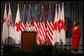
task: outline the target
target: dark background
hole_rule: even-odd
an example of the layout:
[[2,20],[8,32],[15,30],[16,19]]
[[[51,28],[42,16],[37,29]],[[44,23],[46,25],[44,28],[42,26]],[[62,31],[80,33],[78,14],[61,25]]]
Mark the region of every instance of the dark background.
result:
[[72,41],[72,36],[71,38],[72,34],[72,30],[73,24],[72,23],[73,19],[78,19],[80,23],[79,27],[81,28],[81,34],[80,45],[79,43],[80,46],[79,47],[80,53],[83,53],[83,1],[42,1],[43,2],[40,1],[1,1],[1,32],[2,34],[2,29],[3,23],[2,25],[3,21],[4,13],[5,3],[7,3],[7,14],[8,12],[8,3],[10,2],[11,10],[12,11],[13,23],[15,22],[16,15],[17,9],[17,5],[19,2],[20,6],[20,13],[22,16],[23,6],[25,2],[27,8],[27,10],[29,6],[27,5],[31,4],[32,5],[32,9],[33,13],[32,13],[34,17],[35,15],[35,10],[34,12],[35,8],[35,4],[38,4],[39,12],[39,16],[41,12],[41,6],[42,2],[44,5],[45,17],[46,15],[45,19],[47,19],[48,11],[48,5],[51,4],[52,6],[52,15],[54,19],[55,11],[55,5],[58,4],[56,5],[61,4],[63,3],[61,2],[64,2],[64,14],[66,15],[64,15],[67,19],[68,17],[69,22],[68,20],[69,26],[68,25],[69,29],[68,34],[66,41],[67,49],[71,49],[70,50],[72,49],[71,45]]

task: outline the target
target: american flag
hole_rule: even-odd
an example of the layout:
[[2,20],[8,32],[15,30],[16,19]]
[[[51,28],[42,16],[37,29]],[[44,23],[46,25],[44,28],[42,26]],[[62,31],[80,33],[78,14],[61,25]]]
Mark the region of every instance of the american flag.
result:
[[51,12],[51,8],[49,8],[48,18],[47,23],[47,38],[50,44],[51,45],[52,45],[53,37],[53,32],[54,28],[52,16]]
[[26,17],[27,17],[25,5],[24,4],[24,9],[22,15],[22,21],[21,25],[22,31],[25,31],[26,27]]
[[44,15],[44,9],[42,5],[42,11],[40,20],[40,24],[39,35],[41,41],[41,45],[45,42],[46,32],[45,20]]
[[39,21],[38,10],[36,6],[36,13],[34,22],[35,30],[37,31],[36,42],[37,40],[37,45],[41,44],[40,43],[39,38]]

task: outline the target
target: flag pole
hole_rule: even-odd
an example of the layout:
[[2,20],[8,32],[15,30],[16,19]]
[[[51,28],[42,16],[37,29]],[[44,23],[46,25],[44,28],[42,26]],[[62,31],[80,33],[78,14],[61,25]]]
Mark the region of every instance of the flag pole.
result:
[[58,49],[59,47],[59,42],[58,44]]
[[[60,43],[58,43],[58,49],[60,45]],[[60,24],[60,18],[59,18],[59,24]],[[59,8],[60,8],[60,4],[59,4]],[[60,33],[60,29],[59,29],[59,33]],[[60,25],[59,25],[59,28],[60,28]],[[59,39],[59,42],[60,42],[60,39]],[[59,15],[58,17],[60,17]],[[60,38],[60,35],[59,38]],[[59,10],[60,11],[60,9]],[[59,12],[60,13],[60,12]]]
[[[49,8],[50,10],[51,6],[49,3]],[[53,46],[53,54],[54,52],[54,44]]]
[[[39,30],[40,28],[40,23],[41,17],[39,17]],[[41,40],[40,43],[41,45]],[[40,12],[40,14],[41,14],[41,13]]]
[[[46,44],[48,46],[47,34],[45,35],[45,40],[44,44]],[[47,20],[45,20],[45,21],[46,33],[47,33]]]
[[[20,2],[18,0],[18,4],[17,5],[19,9],[19,6]],[[21,44],[20,46],[21,42],[19,45],[20,48]],[[20,17],[20,19],[21,19],[21,18]],[[21,23],[20,24],[21,26]],[[20,41],[21,41],[21,40],[20,39]],[[17,43],[17,45],[18,45],[18,44]]]
[[[26,4],[24,4],[24,11],[27,11],[26,10]],[[24,23],[25,28],[26,30],[26,25],[25,27],[26,23]],[[25,13],[27,12],[23,12]],[[25,16],[24,15],[24,17],[25,17]],[[25,19],[26,21],[26,18]]]
[[9,45],[9,26],[10,26],[8,22],[8,47]]
[[53,54],[54,52],[54,44],[53,46]]
[[63,51],[64,49],[64,42],[63,44]]
[[[41,40],[41,47],[43,43],[43,40]],[[42,3],[42,5],[42,10],[44,7]],[[41,17],[41,19],[42,19],[42,18]]]
[[[11,42],[9,38],[9,47],[11,45]],[[10,8],[10,3],[9,3],[9,8]],[[10,20],[10,19],[9,20]],[[10,38],[10,37],[9,37]]]
[[[42,10],[44,8],[42,3]],[[41,47],[43,43],[43,39],[41,45]],[[41,19],[42,19],[42,18],[41,17]]]
[[[41,18],[40,16],[39,23],[39,28],[40,30],[40,26]],[[40,41],[40,45],[43,45],[41,43],[41,39]]]
[[[5,39],[5,44],[3,41],[4,45],[6,45],[6,41]],[[7,3],[5,3],[6,8],[7,7]],[[7,22],[7,19],[6,20]]]
[[26,6],[24,3],[24,11]]
[[[29,4],[29,9],[31,9],[31,4]],[[28,19],[31,21],[32,21],[30,18]],[[31,14],[31,11],[30,12]]]
[[[7,22],[8,24],[8,46],[10,46],[9,41],[9,27],[10,25],[9,20],[11,19],[6,20],[9,22]],[[10,2],[9,5],[10,7]]]
[[[62,7],[64,6],[64,3],[62,1]],[[64,49],[64,42],[63,44],[63,51]],[[64,9],[64,8],[61,8],[63,9]]]
[[[36,5],[36,13],[37,11],[37,3]],[[36,38],[36,45],[37,43],[37,36]],[[36,19],[35,17],[34,21]],[[37,33],[37,35],[38,35],[38,34]]]

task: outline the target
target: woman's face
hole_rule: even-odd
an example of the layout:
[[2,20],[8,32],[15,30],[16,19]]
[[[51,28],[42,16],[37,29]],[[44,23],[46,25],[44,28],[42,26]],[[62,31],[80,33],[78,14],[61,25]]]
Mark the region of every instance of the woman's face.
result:
[[76,22],[74,21],[73,23],[75,27],[76,23]]
[[31,22],[28,24],[31,25]]
[[31,27],[31,23],[32,23],[29,19],[29,24]]

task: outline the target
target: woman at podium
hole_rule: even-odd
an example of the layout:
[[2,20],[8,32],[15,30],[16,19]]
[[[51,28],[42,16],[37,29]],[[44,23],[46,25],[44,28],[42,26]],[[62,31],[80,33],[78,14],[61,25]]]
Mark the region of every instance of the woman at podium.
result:
[[26,31],[35,31],[35,29],[33,25],[32,24],[32,20],[29,20],[28,24],[28,28],[27,26]]

